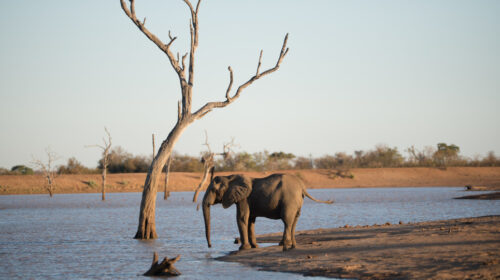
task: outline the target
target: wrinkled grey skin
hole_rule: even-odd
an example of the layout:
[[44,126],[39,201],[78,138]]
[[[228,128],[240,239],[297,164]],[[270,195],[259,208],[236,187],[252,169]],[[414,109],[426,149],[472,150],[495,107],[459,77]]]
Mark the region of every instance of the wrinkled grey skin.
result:
[[205,193],[202,204],[205,224],[205,230],[208,247],[211,247],[210,236],[210,206],[215,204],[222,203],[223,207],[227,208],[236,203],[237,213],[236,217],[240,236],[241,243],[240,250],[258,247],[254,229],[255,221],[257,217],[264,217],[272,219],[281,219],[284,224],[284,232],[282,242],[283,250],[296,247],[295,233],[295,229],[300,213],[304,196],[321,203],[332,203],[332,201],[324,201],[316,200],[308,194],[304,185],[300,179],[292,175],[286,174],[274,174],[267,177],[255,179],[242,175],[218,176],[212,179],[210,184]]

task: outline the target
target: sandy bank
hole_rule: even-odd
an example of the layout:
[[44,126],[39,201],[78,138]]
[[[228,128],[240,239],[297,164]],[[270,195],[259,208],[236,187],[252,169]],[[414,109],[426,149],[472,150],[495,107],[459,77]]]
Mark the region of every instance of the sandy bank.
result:
[[[488,216],[490,217],[470,218],[409,224],[313,230],[297,232],[297,248],[291,251],[283,252],[280,246],[276,246],[240,251],[218,259],[223,261],[236,262],[257,267],[263,270],[299,273],[304,275],[364,279],[499,279],[500,273],[500,216]],[[282,233],[258,237],[258,243],[267,242],[278,243]]]
[[[445,170],[433,168],[371,168],[353,169],[349,171],[353,178],[342,178],[337,176],[333,170],[297,170],[279,171],[296,175],[304,180],[309,188],[343,188],[366,187],[407,187],[430,186],[462,186],[469,185],[493,187],[500,187],[500,167],[452,167]],[[15,176],[11,175],[1,175],[0,180],[0,194],[45,194],[44,185],[46,180],[40,175]],[[101,177],[98,173],[91,175],[61,175],[56,178],[56,193],[95,193],[100,192]],[[107,181],[107,192],[141,192],[146,177],[145,173],[132,174],[109,174]],[[193,191],[201,179],[201,173],[193,173],[175,172],[171,174],[169,191]],[[253,177],[264,177],[272,172],[233,172],[237,173],[243,173]],[[230,172],[219,173],[227,176]],[[163,192],[163,182],[159,190]]]

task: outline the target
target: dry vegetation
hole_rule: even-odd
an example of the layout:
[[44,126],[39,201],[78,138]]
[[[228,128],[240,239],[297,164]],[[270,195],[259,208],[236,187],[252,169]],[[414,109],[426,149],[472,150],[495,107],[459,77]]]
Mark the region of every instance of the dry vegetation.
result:
[[[305,181],[309,188],[341,188],[364,187],[408,187],[431,186],[464,186],[468,185],[494,187],[500,187],[500,167],[451,167],[444,170],[433,168],[362,168],[349,170],[354,178],[335,176],[331,176],[337,171],[324,169],[320,170],[289,170],[280,172],[295,174]],[[47,194],[44,187],[45,179],[40,175],[1,175],[0,180],[0,194]],[[61,175],[57,178],[55,193],[100,193],[101,174],[73,174],[71,175]],[[109,174],[107,178],[107,192],[140,192],[146,176],[146,173],[124,173],[120,174]],[[172,172],[169,184],[169,191],[194,191],[202,178],[202,173]],[[263,177],[268,175],[272,172],[219,172],[219,174],[225,175],[233,173],[243,173],[253,177]]]

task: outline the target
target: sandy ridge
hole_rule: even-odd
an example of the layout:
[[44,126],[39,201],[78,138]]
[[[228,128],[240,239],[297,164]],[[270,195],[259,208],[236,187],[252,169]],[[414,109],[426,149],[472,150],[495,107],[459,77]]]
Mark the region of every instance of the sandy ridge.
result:
[[[280,246],[276,246],[240,251],[218,259],[223,261],[238,262],[265,270],[297,273],[313,276],[323,276],[339,278],[375,279],[500,279],[500,220],[500,216],[487,216],[489,217],[470,218],[396,225],[373,226],[310,230],[297,232],[297,248],[291,251],[283,252]],[[258,243],[266,242],[279,243],[280,234],[259,236]]]

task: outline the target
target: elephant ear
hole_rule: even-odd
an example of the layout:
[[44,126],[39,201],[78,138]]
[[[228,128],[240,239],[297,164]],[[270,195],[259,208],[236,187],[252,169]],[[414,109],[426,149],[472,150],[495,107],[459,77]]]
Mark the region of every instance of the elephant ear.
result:
[[222,199],[222,204],[224,208],[228,208],[233,204],[238,202],[246,198],[251,194],[252,188],[251,179],[245,176],[237,175],[229,182],[229,186]]

